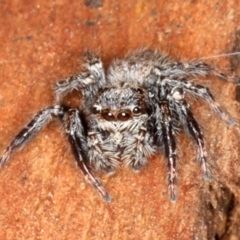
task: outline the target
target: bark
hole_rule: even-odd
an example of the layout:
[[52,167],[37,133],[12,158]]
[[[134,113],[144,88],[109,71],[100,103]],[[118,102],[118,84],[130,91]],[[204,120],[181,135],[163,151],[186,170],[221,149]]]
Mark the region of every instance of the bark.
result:
[[[92,187],[87,184],[75,165],[69,146],[59,123],[51,123],[32,141],[20,152],[14,154],[10,162],[0,173],[0,239],[170,239],[240,239],[240,194],[239,127],[228,125],[215,116],[207,104],[191,99],[192,109],[203,129],[208,151],[208,157],[212,172],[212,178],[209,182],[202,179],[199,164],[196,160],[196,151],[194,143],[183,133],[179,133],[178,154],[178,201],[173,204],[167,199],[166,168],[166,160],[163,154],[149,160],[148,166],[137,175],[128,169],[122,168],[113,176],[100,175],[104,184],[113,197],[113,201],[108,204],[102,201]],[[57,80],[65,78],[79,71],[80,58],[85,48],[100,52],[107,66],[112,58],[122,56],[130,50],[143,46],[161,49],[172,57],[181,60],[191,60],[236,51],[240,49],[239,38],[240,6],[238,1],[180,1],[129,0],[113,1],[108,0],[66,1],[21,1],[1,1],[0,19],[1,27],[0,35],[1,39],[0,66],[1,70],[0,91],[0,147],[1,153],[15,135],[31,118],[39,110],[53,103],[54,97],[52,89]],[[211,78],[198,82],[209,87],[218,102],[239,121],[239,92],[233,84]],[[231,67],[236,71],[240,70],[238,58],[219,57],[206,59],[207,62],[226,70]],[[77,102],[75,97],[71,101]]]

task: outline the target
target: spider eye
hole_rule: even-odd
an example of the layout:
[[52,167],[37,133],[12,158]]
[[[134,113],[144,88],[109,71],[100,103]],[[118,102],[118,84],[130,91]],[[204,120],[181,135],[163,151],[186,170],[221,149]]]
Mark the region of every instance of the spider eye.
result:
[[184,98],[184,90],[182,88],[176,87],[178,88],[174,88],[172,91],[172,97],[176,100],[180,100]]
[[143,94],[143,90],[140,88],[138,88],[137,91],[139,94]]
[[94,106],[92,109],[92,113],[95,114],[96,114],[100,113],[100,109],[98,107]]
[[134,107],[133,112],[135,115],[140,115],[142,111],[141,112],[141,108],[137,106],[138,107]]
[[102,112],[101,116],[106,120],[109,121],[115,121],[115,116],[108,110],[110,109],[104,109]]
[[125,110],[123,111],[119,113],[118,112],[117,119],[121,121],[127,121],[131,116],[131,112],[129,110]]

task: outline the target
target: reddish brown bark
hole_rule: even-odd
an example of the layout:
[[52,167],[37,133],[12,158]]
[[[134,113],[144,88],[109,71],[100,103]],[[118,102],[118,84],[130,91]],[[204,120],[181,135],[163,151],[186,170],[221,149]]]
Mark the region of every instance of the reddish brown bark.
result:
[[[204,131],[213,178],[210,182],[204,181],[201,177],[199,164],[195,162],[196,152],[193,143],[182,133],[179,137],[179,198],[176,204],[169,203],[167,196],[165,159],[162,155],[150,160],[148,166],[139,174],[135,174],[128,169],[122,168],[113,176],[102,176],[104,184],[113,197],[113,202],[107,205],[85,181],[75,166],[70,149],[58,123],[52,123],[21,151],[13,156],[10,163],[0,173],[0,239],[170,239],[239,239],[240,234],[239,179],[240,166],[239,155],[239,131],[218,119],[207,105],[193,100],[193,110]],[[181,59],[195,59],[230,52],[237,49],[239,42],[235,40],[238,32],[240,17],[239,1],[172,1],[131,1],[127,0],[115,1],[106,0],[70,1],[65,0],[51,1],[16,1],[1,1],[0,19],[1,25],[0,37],[1,41],[0,66],[1,70],[0,91],[0,148],[3,150],[23,125],[27,123],[38,110],[53,103],[54,97],[52,89],[56,81],[78,72],[81,55],[85,47],[100,52],[106,65],[111,59],[125,54],[128,50],[143,46],[162,49],[173,58],[177,56]],[[239,119],[239,104],[235,99],[235,85],[213,79],[199,81],[211,89],[216,98],[235,118]],[[224,69],[229,66],[229,58],[214,58],[207,61],[212,64],[218,65]],[[237,60],[235,68],[240,68]]]

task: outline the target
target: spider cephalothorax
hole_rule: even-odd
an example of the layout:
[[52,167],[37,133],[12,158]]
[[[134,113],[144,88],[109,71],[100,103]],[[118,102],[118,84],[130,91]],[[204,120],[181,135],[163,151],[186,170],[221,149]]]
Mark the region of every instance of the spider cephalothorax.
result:
[[[220,72],[215,68],[205,63],[199,61],[187,62],[174,62],[158,51],[153,51],[146,49],[141,49],[127,55],[124,59],[114,59],[105,73],[100,57],[88,50],[84,56],[84,70],[79,74],[58,82],[55,89],[57,104],[44,109],[34,116],[33,120],[17,135],[4,152],[0,160],[1,165],[5,164],[14,150],[21,147],[51,120],[54,116],[60,119],[67,135],[75,158],[78,165],[88,181],[92,184],[106,201],[112,200],[108,193],[91,171],[91,167],[109,173],[114,172],[121,163],[127,165],[137,172],[146,165],[148,158],[159,153],[163,147],[167,160],[168,170],[169,195],[171,201],[176,201],[176,161],[177,155],[176,132],[182,127],[196,143],[198,150],[198,157],[204,177],[209,179],[210,173],[207,162],[207,157],[202,132],[185,98],[186,93],[206,100],[218,116],[230,124],[236,123],[227,113],[223,112],[207,88],[194,83],[194,79],[199,75],[204,76],[213,75],[222,79],[229,80],[230,78]],[[60,99],[75,89],[81,91],[82,95],[81,103],[78,109],[68,107],[61,103]]]

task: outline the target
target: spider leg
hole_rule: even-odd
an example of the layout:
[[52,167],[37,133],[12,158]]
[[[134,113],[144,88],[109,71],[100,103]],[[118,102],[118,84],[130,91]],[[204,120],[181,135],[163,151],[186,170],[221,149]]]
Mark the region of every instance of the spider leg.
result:
[[165,154],[168,159],[168,166],[169,170],[168,174],[169,194],[170,201],[175,202],[177,199],[177,195],[176,182],[177,178],[176,169],[176,159],[177,155],[176,150],[176,142],[174,128],[173,130],[172,114],[169,107],[168,102],[162,101],[159,104],[160,110],[162,117],[160,120],[161,121],[162,135],[163,141],[165,148]]
[[78,110],[74,109],[69,109],[65,114],[62,120],[66,134],[67,134],[69,142],[71,146],[76,162],[78,166],[81,170],[84,175],[86,180],[93,186],[95,187],[98,192],[106,202],[110,202],[111,201],[111,197],[110,196],[106,190],[101,184],[100,180],[95,177],[92,173],[89,166],[87,165],[88,155],[87,139],[85,129],[84,119],[80,112]]
[[[171,67],[170,72],[171,76],[178,77],[196,76],[197,75],[205,76],[212,75],[222,80],[226,80],[226,81],[234,83],[238,83],[238,79],[235,77],[227,75],[223,73],[217,68],[206,63],[201,61],[194,61],[190,62],[174,62],[172,67],[171,65]],[[169,71],[170,70],[168,69],[166,70]],[[162,72],[163,74],[165,73],[163,72]],[[168,71],[168,75],[169,75],[169,73]]]
[[217,115],[223,120],[231,125],[235,125],[237,123],[235,119],[232,119],[228,113],[221,109],[220,105],[216,102],[213,96],[208,88],[198,84],[194,84],[187,82],[185,82],[184,85],[184,89],[190,93],[202,98],[208,102],[210,106]]
[[51,106],[46,108],[42,110],[34,116],[32,120],[20,131],[9,145],[5,150],[2,157],[0,159],[0,167],[6,164],[9,160],[10,156],[17,148],[21,148],[31,139],[49,122],[50,122],[53,116],[61,116],[63,115],[65,110],[63,106],[58,105],[54,105],[56,106]]
[[207,163],[207,153],[205,149],[204,143],[203,134],[198,123],[197,122],[192,112],[191,112],[189,104],[183,99],[180,100],[175,102],[177,106],[176,110],[180,116],[181,121],[183,125],[192,138],[194,139],[198,147],[198,159],[200,162],[203,175],[204,179],[208,180],[211,177],[210,170]]
[[219,104],[217,103],[212,94],[208,88],[198,84],[195,84],[185,79],[176,80],[174,79],[169,79],[165,78],[161,83],[162,87],[163,86],[166,84],[167,84],[173,87],[179,87],[183,89],[184,91],[194,95],[201,98],[206,101],[207,101],[210,106],[213,110],[220,118],[226,122],[231,125],[235,125],[237,122],[235,119],[231,118],[231,116],[221,108]]
[[[101,87],[105,85],[106,83],[104,70],[102,62],[98,55],[95,54],[89,51],[86,51],[84,55],[83,59],[85,63],[83,66],[84,67],[84,71],[82,73],[74,75],[66,79],[62,80],[57,83],[55,88],[55,92],[57,96],[57,101],[59,101],[60,97],[65,95],[71,92],[75,89],[83,88],[89,88],[88,91],[92,92],[92,94]],[[96,87],[96,89],[93,88]]]

